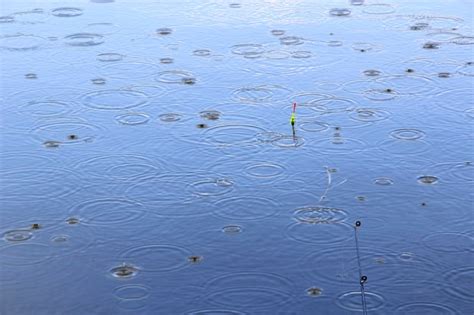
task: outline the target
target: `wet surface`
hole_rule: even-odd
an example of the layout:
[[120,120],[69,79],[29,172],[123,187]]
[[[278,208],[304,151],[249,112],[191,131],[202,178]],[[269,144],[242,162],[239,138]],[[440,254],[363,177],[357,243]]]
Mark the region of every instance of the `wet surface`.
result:
[[[471,314],[473,309],[474,255],[473,202],[474,169],[473,16],[467,1],[379,1],[357,0],[317,1],[157,1],[103,0],[46,2],[48,1],[5,1],[0,8],[0,51],[2,55],[0,189],[0,314],[292,314],[363,314],[362,297],[368,314]],[[289,123],[294,101],[297,105],[294,126]],[[363,283],[365,294],[361,293],[361,275],[367,276]]]

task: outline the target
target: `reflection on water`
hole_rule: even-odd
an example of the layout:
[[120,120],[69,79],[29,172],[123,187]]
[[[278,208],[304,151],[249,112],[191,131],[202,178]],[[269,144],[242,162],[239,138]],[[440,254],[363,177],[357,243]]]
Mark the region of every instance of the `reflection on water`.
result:
[[[473,60],[472,11],[466,1],[383,1],[351,0],[323,1],[298,0],[218,1],[156,1],[106,0],[43,2],[29,0],[3,2],[0,15],[2,65],[0,163],[0,314],[296,314],[362,314],[362,297],[368,314],[467,314],[472,312],[474,233],[472,228],[473,182]],[[361,220],[357,249],[352,223]],[[368,276],[361,294],[360,274]],[[290,120],[294,101],[298,106]]]

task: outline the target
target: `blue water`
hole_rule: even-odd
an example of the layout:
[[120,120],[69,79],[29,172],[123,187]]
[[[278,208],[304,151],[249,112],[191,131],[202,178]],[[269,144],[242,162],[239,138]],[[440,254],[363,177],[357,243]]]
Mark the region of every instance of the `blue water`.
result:
[[[474,313],[473,142],[474,97],[473,12],[471,1],[322,1],[300,0],[220,1],[142,1],[120,0],[62,1],[0,1],[1,105],[0,314],[363,314],[361,288],[364,293],[367,314],[470,314]],[[290,124],[293,102],[297,103],[294,129]],[[368,276],[362,288],[360,276]]]

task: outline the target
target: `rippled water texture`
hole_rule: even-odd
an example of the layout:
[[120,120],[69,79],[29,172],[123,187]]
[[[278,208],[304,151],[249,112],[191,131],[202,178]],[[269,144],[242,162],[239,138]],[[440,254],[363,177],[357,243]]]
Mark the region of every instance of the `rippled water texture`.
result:
[[4,0],[0,6],[0,52],[1,56],[0,117],[0,315],[100,314],[233,315],[389,314],[473,314],[474,256],[474,138],[474,35],[472,3],[466,0],[297,0],[190,0],[170,1],[98,0]]

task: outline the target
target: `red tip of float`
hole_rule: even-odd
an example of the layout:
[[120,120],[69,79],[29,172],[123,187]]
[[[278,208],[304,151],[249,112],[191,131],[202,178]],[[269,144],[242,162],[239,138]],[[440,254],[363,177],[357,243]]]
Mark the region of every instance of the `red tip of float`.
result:
[[293,103],[293,112],[295,112],[296,108],[296,103]]

